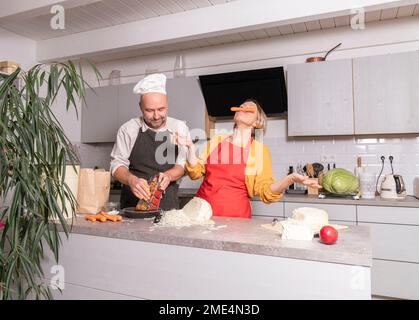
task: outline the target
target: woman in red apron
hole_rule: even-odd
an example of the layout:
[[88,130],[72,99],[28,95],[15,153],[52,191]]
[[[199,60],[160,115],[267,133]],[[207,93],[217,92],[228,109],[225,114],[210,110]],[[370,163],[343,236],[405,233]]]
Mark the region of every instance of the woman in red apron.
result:
[[184,137],[175,136],[175,143],[187,146],[189,150],[187,162],[185,168],[191,179],[198,179],[204,176],[204,180],[196,195],[210,203],[214,216],[251,218],[251,207],[249,199],[256,195],[265,203],[278,201],[282,196],[284,190],[291,184],[297,182],[312,187],[320,188],[317,182],[308,179],[308,177],[292,173],[276,183],[273,177],[271,160],[269,149],[259,141],[266,130],[266,115],[256,100],[247,100],[238,108],[233,108],[236,112],[234,117],[235,127],[232,135],[219,135],[212,138],[199,158],[196,157],[193,143]]

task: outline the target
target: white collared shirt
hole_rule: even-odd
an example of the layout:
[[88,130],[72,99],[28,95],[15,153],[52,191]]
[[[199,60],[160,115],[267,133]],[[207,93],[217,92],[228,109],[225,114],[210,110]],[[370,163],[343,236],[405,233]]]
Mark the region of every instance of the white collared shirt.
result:
[[[132,119],[125,123],[119,128],[115,144],[111,153],[111,160],[110,169],[112,176],[118,167],[123,166],[129,168],[130,163],[129,158],[137,138],[139,131],[145,132],[148,129],[158,132],[166,131],[166,130],[173,134],[173,133],[177,132],[182,136],[186,136],[190,137],[188,128],[184,121],[179,120],[169,117],[168,116],[164,127],[157,129],[159,130],[152,129],[147,125],[142,117]],[[175,164],[184,167],[187,155],[187,147],[179,146],[179,152]]]

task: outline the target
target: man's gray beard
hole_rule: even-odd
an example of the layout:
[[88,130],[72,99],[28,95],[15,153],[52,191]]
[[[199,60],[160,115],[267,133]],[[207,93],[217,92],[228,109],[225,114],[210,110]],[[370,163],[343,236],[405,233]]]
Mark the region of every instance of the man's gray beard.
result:
[[160,128],[165,126],[167,121],[167,117],[166,117],[160,126],[157,128],[152,125],[150,124],[152,123],[148,123],[144,118],[144,120],[148,127],[150,127],[152,129],[156,130],[160,129]]

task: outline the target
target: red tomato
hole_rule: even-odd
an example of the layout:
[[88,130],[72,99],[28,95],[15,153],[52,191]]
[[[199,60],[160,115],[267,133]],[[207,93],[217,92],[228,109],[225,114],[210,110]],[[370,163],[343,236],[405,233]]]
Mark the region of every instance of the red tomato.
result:
[[336,229],[331,226],[324,226],[320,231],[320,241],[326,244],[334,244],[338,239],[338,233]]

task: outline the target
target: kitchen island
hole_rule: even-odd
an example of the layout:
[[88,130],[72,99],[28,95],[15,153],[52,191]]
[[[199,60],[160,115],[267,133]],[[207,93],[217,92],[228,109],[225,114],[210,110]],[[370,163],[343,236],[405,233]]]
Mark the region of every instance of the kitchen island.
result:
[[[352,226],[339,232],[339,241],[333,245],[320,244],[318,237],[308,241],[282,240],[276,232],[260,227],[271,220],[260,218],[246,219],[214,217],[215,225],[178,228],[155,228],[152,219],[137,220],[125,219],[121,222],[89,222],[78,216],[74,221],[69,241],[62,234],[63,246],[60,252],[60,263],[65,269],[65,287],[62,295],[55,290],[54,298],[77,299],[268,299],[371,299],[371,282],[370,271],[372,260],[369,228],[365,226]],[[44,262],[45,275],[55,276],[48,272],[54,263],[49,254]]]

